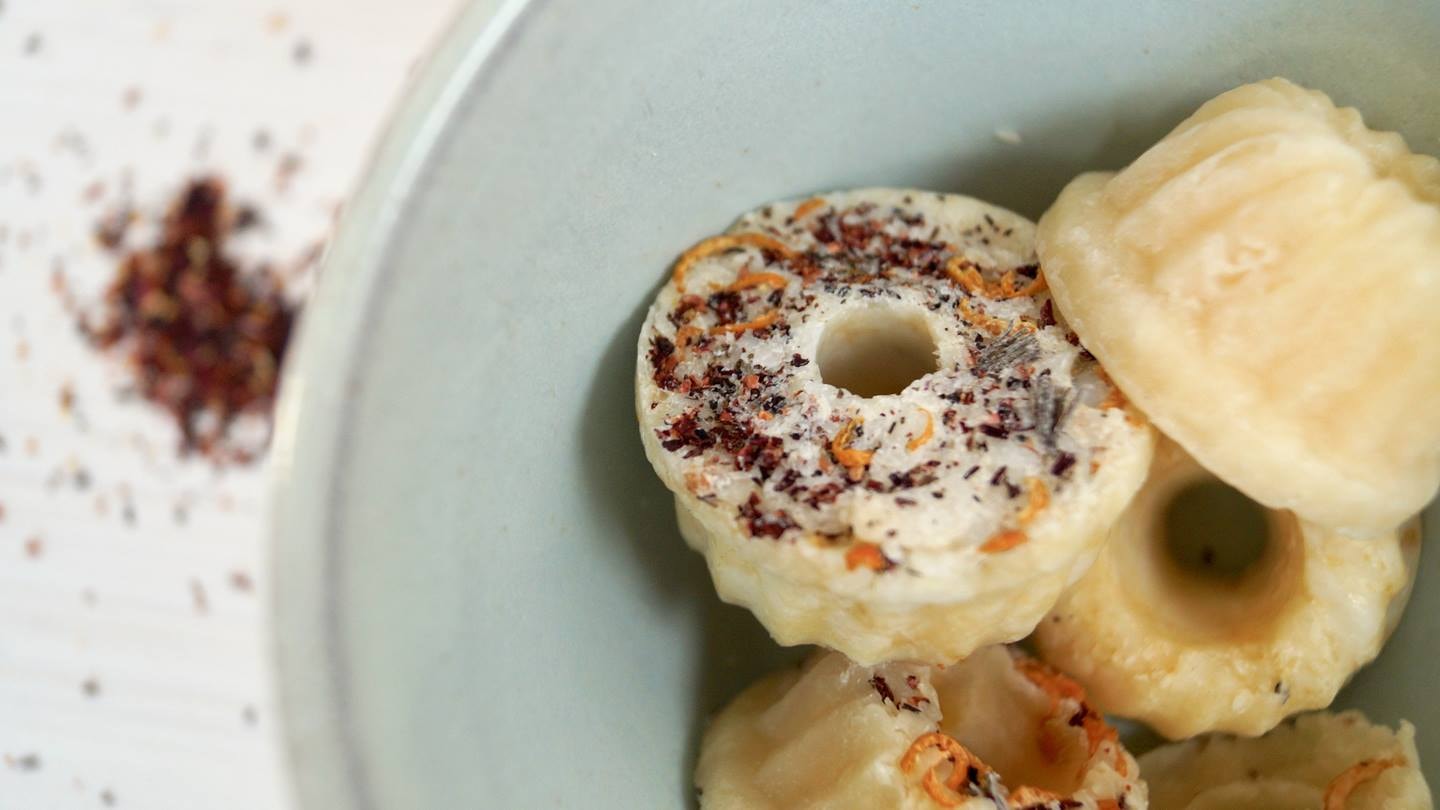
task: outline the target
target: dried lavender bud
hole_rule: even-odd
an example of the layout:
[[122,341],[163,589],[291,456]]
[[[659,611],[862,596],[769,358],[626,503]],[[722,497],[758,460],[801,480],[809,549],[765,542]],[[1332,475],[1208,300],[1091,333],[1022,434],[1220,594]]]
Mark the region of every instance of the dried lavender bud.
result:
[[1072,410],[1075,403],[1073,392],[1068,389],[1056,392],[1050,372],[1046,370],[1036,377],[1034,385],[1034,425],[1041,438],[1042,444],[1049,453],[1055,451],[1062,426]]
[[1038,342],[1032,333],[1018,329],[1013,329],[986,344],[977,354],[973,369],[983,374],[995,375],[1000,371],[1020,363],[1030,362],[1038,358],[1041,354]]

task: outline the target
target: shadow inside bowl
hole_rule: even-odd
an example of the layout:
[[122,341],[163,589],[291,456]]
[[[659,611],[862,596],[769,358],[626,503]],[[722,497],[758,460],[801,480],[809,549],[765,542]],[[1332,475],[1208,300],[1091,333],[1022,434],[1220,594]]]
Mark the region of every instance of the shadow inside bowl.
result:
[[[695,599],[709,587],[703,559],[689,550],[677,532],[671,496],[653,472],[641,444],[634,404],[636,347],[642,321],[651,301],[645,300],[610,338],[592,379],[585,405],[587,415],[579,436],[588,495],[596,515],[609,522],[626,541],[626,553],[648,573],[647,581],[662,600]],[[611,429],[592,429],[596,426],[615,426]]]
[[611,523],[612,531],[603,534],[624,540],[625,552],[648,573],[645,578],[662,604],[699,615],[697,668],[692,677],[693,711],[677,722],[687,723],[683,799],[689,807],[697,806],[691,775],[707,720],[737,693],[760,677],[804,656],[808,648],[780,648],[748,610],[721,602],[715,594],[703,557],[690,549],[678,533],[671,496],[651,469],[635,428],[634,383],[637,338],[650,302],[647,298],[610,339],[587,394],[587,424],[627,426],[616,430],[584,430],[580,436],[584,478],[595,515]]

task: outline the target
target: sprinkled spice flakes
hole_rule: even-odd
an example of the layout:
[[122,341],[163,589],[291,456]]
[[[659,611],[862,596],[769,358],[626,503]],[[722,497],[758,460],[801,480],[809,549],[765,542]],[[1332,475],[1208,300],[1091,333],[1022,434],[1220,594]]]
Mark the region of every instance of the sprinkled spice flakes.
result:
[[1109,388],[1054,315],[1033,250],[1033,224],[973,198],[873,188],[766,206],[683,254],[650,310],[637,342],[637,412],[647,456],[674,494],[681,533],[706,559],[717,592],[723,600],[749,608],[781,644],[821,643],[863,664],[889,660],[956,661],[986,645],[1015,640],[1034,630],[1144,479],[1153,447],[1149,427],[1127,422],[1128,407],[1100,408]]
[[[1084,690],[1072,679],[1038,661],[1021,655],[1012,655],[1014,670],[1048,697],[1048,709],[1038,723],[1036,747],[1043,761],[1052,765],[1060,761],[1067,744],[1060,734],[1074,735],[1076,728],[1083,734],[1085,750],[1082,773],[1098,767],[1112,770],[1118,777],[1115,796],[1097,797],[1088,795],[1082,800],[1029,785],[1007,789],[999,773],[954,737],[938,729],[915,737],[897,765],[904,775],[920,774],[922,759],[930,763],[921,776],[920,786],[937,807],[958,807],[978,797],[1006,810],[1061,810],[1090,806],[1102,810],[1123,810],[1127,807],[1133,761],[1119,741],[1118,733],[1088,704]],[[897,704],[893,695],[881,695],[881,700]]]
[[[653,430],[663,450],[691,463],[690,490],[707,503],[725,502],[727,482],[738,476],[756,491],[738,500],[739,514],[751,537],[790,540],[808,536],[830,543],[875,540],[890,550],[905,545],[905,527],[866,523],[840,508],[882,495],[896,511],[928,503],[932,514],[956,511],[955,502],[1002,502],[1012,516],[998,532],[978,539],[982,552],[999,553],[1026,542],[1025,526],[1077,477],[1084,478],[1098,448],[1078,443],[1065,430],[1079,398],[1072,380],[1092,365],[1055,318],[1039,267],[1026,249],[1007,252],[1013,227],[988,217],[955,239],[909,197],[890,206],[862,200],[838,206],[814,197],[786,213],[777,205],[744,218],[734,232],[702,241],[676,261],[671,307],[653,314],[641,346],[656,396],[641,408],[664,418]],[[839,306],[910,308],[949,320],[941,343],[960,344],[952,362],[913,384],[904,397],[861,398],[821,383],[810,352],[794,352]],[[901,567],[902,559],[886,556],[871,542],[846,555],[847,568],[885,572]],[[998,255],[1010,259],[1001,265],[981,260]]]
[[[180,431],[182,452],[196,452],[220,462],[250,462],[263,448],[233,438],[232,426],[239,417],[250,415],[268,419],[278,381],[278,372],[296,313],[275,279],[268,272],[243,272],[226,253],[226,239],[237,229],[255,221],[254,212],[229,206],[223,181],[204,177],[188,184],[171,206],[155,244],[124,255],[105,297],[105,312],[99,324],[81,323],[94,346],[124,354],[135,376],[139,393],[172,414]],[[101,223],[101,244],[116,248],[122,241],[121,223],[134,217],[128,211]]]
[[[1073,680],[1009,648],[994,645],[948,667],[898,661],[863,667],[834,652],[817,653],[799,669],[776,673],[723,709],[711,723],[702,742],[696,781],[709,794],[749,807],[880,807],[913,810],[1113,810],[1146,807],[1150,790],[1140,777],[1140,768]],[[775,772],[802,774],[793,780],[768,778]]]

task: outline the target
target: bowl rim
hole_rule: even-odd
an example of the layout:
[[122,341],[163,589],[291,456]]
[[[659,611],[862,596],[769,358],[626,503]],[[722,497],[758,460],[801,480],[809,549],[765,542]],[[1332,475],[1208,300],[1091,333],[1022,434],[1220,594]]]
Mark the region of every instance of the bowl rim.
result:
[[365,328],[393,277],[392,247],[412,201],[423,188],[468,91],[503,60],[528,14],[547,5],[543,0],[467,0],[397,102],[325,257],[317,289],[306,307],[284,366],[269,459],[263,568],[272,576],[266,624],[267,664],[276,697],[277,760],[292,807],[302,810],[382,810],[357,732],[351,697],[352,673],[344,654],[344,544],[336,529],[345,501],[332,470],[344,468],[355,427],[352,402],[361,385],[368,344]]
[[354,728],[348,667],[343,646],[343,545],[335,528],[343,505],[331,471],[343,464],[354,423],[348,405],[358,387],[365,349],[364,328],[388,279],[390,246],[467,89],[501,55],[515,25],[531,6],[530,0],[470,0],[457,13],[401,97],[359,183],[323,262],[318,285],[306,306],[282,374],[268,469],[265,565],[274,583],[269,602],[268,653],[276,700],[280,771],[294,807],[333,810],[372,810],[379,807]]

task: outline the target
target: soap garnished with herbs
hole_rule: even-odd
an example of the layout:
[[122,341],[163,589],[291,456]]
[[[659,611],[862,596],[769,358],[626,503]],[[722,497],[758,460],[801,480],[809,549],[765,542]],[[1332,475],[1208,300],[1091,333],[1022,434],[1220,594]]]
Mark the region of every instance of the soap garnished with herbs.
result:
[[645,321],[638,347],[637,408],[648,456],[676,497],[683,534],[708,560],[721,598],[752,608],[781,643],[823,642],[865,663],[903,657],[934,661],[957,660],[981,645],[1025,636],[1092,555],[1095,545],[1143,478],[1152,445],[1148,426],[1115,400],[1097,365],[1053,311],[1033,249],[1033,224],[1012,213],[965,196],[873,188],[774,204],[744,215],[727,234],[703,240],[681,256]]

